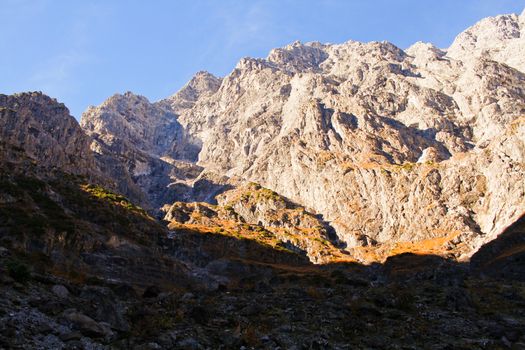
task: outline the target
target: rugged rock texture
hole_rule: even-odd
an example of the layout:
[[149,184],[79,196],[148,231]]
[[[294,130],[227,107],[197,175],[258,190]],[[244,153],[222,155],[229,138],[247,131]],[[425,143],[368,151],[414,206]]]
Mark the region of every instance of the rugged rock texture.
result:
[[196,74],[182,89],[173,95],[165,99],[158,102],[157,105],[170,109],[178,115],[192,108],[198,100],[213,95],[220,87],[222,80],[205,71],[201,71]]
[[[521,249],[515,252],[512,245],[522,241],[522,220],[475,258],[483,263],[470,275],[466,266],[438,257],[407,254],[389,258],[384,265],[377,264],[370,266],[336,263],[315,266],[286,246],[271,246],[239,229],[236,236],[208,231],[217,223],[214,212],[233,222],[256,220],[269,227],[264,232],[273,233],[272,228],[291,225],[290,238],[297,226],[318,225],[319,221],[274,193],[253,183],[219,195],[220,206],[180,202],[170,207],[167,218],[184,222],[208,222],[206,226],[186,224],[170,225],[171,232],[121,196],[89,183],[82,177],[41,169],[21,149],[9,150],[13,160],[2,160],[0,169],[0,347],[8,349],[209,349],[252,348],[259,349],[292,348],[298,344],[303,348],[344,349],[349,348],[473,348],[477,349],[518,348],[525,346],[524,282],[520,282],[522,269],[509,269],[512,273],[502,276],[498,267],[520,266]],[[480,277],[479,271],[492,277]],[[263,226],[243,223],[253,228]],[[231,228],[223,222],[222,229]]]
[[[517,117],[524,112],[523,74],[496,62],[475,59],[469,62],[454,61],[447,58],[437,63],[446,66],[447,75],[418,68],[408,54],[386,43],[363,44],[351,42],[336,46],[309,45],[304,47],[297,44],[282,49],[288,56],[270,54],[268,60],[244,60],[224,81],[218,93],[179,118],[182,124],[203,139],[203,149],[199,157],[199,165],[258,182],[323,215],[335,227],[340,238],[352,248],[364,241],[410,241],[450,234],[455,231],[492,235],[513,220],[515,216],[493,220],[498,214],[491,210],[472,208],[476,201],[495,203],[494,192],[503,195],[496,201],[516,215],[523,211],[523,138],[519,136],[511,140],[505,136],[511,123],[520,123]],[[500,168],[481,167],[484,152],[491,153],[490,141],[498,137],[504,140],[504,148],[516,148],[515,158],[507,160],[504,154],[497,155],[511,170],[509,176],[500,176]],[[325,59],[313,68],[296,60],[311,58],[295,55],[308,48],[313,51],[323,50]],[[457,190],[458,184],[471,183],[472,175],[490,179],[482,197],[475,189]],[[211,115],[218,115],[217,120],[196,128],[195,124]],[[470,159],[471,167],[464,168],[465,161],[455,160],[465,155]],[[413,165],[421,159],[430,164]],[[463,196],[470,196],[471,203],[465,203]],[[501,189],[506,187],[516,188],[510,192]],[[283,60],[291,55],[295,60]]]
[[9,163],[1,162],[2,168],[0,175],[0,244],[8,248],[13,256],[24,256],[37,268],[73,279],[85,279],[94,278],[132,284],[144,288],[151,285],[164,286],[178,285],[187,277],[186,267],[179,262],[162,255],[156,244],[157,240],[167,235],[166,229],[152,218],[143,210],[133,205],[123,197],[96,185],[88,183],[85,178],[76,176],[58,171],[46,172],[23,160],[18,163]]
[[524,47],[525,41],[525,11],[519,16],[515,14],[503,15],[487,18],[474,25],[459,35],[451,46],[447,51],[447,55],[451,57],[466,60],[473,56],[484,56],[496,61],[501,62],[521,71],[525,71]]
[[[0,95],[0,140],[4,146],[8,144],[25,153],[36,161],[42,166],[49,168],[59,168],[70,173],[94,176],[99,175],[96,170],[94,158],[89,148],[89,141],[75,119],[70,115],[68,110],[64,105],[39,92],[11,95]],[[5,147],[1,149],[5,152],[0,155],[0,159],[14,158],[14,154],[7,152]]]
[[[91,139],[85,136],[63,106],[37,92],[0,98],[0,349],[323,349],[374,348],[482,349],[525,348],[524,240],[523,236],[525,127],[522,71],[504,47],[520,43],[523,16],[506,16],[486,20],[461,35],[447,52],[419,42],[405,52],[388,43],[295,44],[272,51],[267,59],[243,59],[232,73],[222,80],[205,73],[199,73],[182,91],[156,104],[133,94],[118,95],[83,115],[82,125]],[[156,219],[123,196],[100,185],[109,178],[118,181],[118,190],[153,209],[163,207],[165,222]],[[493,41],[502,46],[479,56]],[[456,261],[475,253],[469,263]]]
[[111,177],[119,180],[119,190],[147,208],[156,208],[165,203],[174,201],[177,196],[174,190],[169,188],[173,182],[180,181],[184,184],[188,180],[194,180],[200,173],[202,169],[190,162],[195,161],[201,146],[185,133],[172,112],[158,105],[151,104],[146,98],[128,92],[123,95],[115,95],[98,107],[91,107],[82,115],[81,126],[93,140],[91,146],[102,169]]
[[[84,115],[82,125],[114,153],[110,138],[132,143],[138,151],[178,160],[197,161],[183,187],[174,189],[172,184],[180,181],[165,169],[143,181],[134,169],[142,169],[140,174],[151,174],[151,166],[141,166],[133,151],[124,151],[131,179],[158,208],[172,199],[187,201],[197,200],[193,189],[199,170],[215,179],[219,173],[238,181],[255,181],[323,217],[336,231],[337,237],[365,261],[367,255],[359,253],[362,246],[381,246],[386,253],[393,242],[406,243],[439,239],[441,253],[467,259],[482,243],[492,239],[525,211],[524,129],[525,99],[522,31],[525,16],[508,15],[485,19],[460,34],[448,50],[441,50],[429,44],[417,43],[404,51],[387,42],[360,43],[351,41],[337,45],[298,42],[272,51],[266,59],[243,58],[231,73],[221,80],[201,71],[177,94],[156,104],[140,99],[141,109],[128,107],[137,103],[129,94],[119,99],[127,107],[118,109],[115,97]],[[222,178],[219,184],[207,183],[219,194],[230,181]],[[157,125],[168,132],[158,137],[148,129]],[[166,128],[161,115],[177,125],[177,129]],[[166,192],[166,186],[171,186],[173,194],[166,196],[154,191]],[[122,124],[123,120],[139,120],[136,124]],[[92,125],[107,124],[103,129]],[[119,113],[106,113],[117,108]],[[214,203],[213,195],[207,201]]]
[[322,263],[348,262],[353,261],[349,254],[342,251],[336,247],[332,241],[337,241],[332,229],[317,217],[308,212],[302,207],[295,205],[271,190],[266,189],[255,183],[251,183],[223,193],[218,196],[218,206],[211,205],[206,203],[192,203],[176,202],[172,206],[165,208],[166,212],[164,219],[170,223],[168,227],[172,229],[190,228],[203,230],[230,237],[253,240],[263,245],[267,245],[279,250],[288,250],[297,254],[307,256],[310,261],[317,264]]

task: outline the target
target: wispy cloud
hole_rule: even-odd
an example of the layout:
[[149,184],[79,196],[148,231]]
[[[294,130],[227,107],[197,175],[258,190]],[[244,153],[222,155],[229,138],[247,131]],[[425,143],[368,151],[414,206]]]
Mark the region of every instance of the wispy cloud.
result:
[[[68,32],[64,34],[61,38],[55,38],[63,43],[44,60],[34,66],[28,78],[28,86],[33,86],[49,95],[56,97],[67,102],[75,100],[76,96],[81,93],[83,81],[79,77],[79,70],[85,68],[85,66],[95,63],[99,60],[98,55],[93,50],[93,42],[92,31],[97,22],[103,17],[108,14],[107,8],[99,4],[91,4],[78,7],[71,11],[66,11],[69,24]],[[51,10],[55,7],[48,3],[47,11]]]
[[258,42],[271,39],[274,35],[273,31],[275,27],[271,14],[267,7],[267,2],[263,1],[253,1],[244,3],[246,2],[232,4],[224,7],[220,14],[227,37],[226,43],[226,48],[232,48],[238,45],[244,45],[256,41]]
[[81,82],[75,81],[74,72],[76,68],[95,59],[95,56],[87,54],[84,50],[77,48],[73,48],[68,51],[57,55],[53,57],[43,64],[39,66],[29,79],[31,86],[38,86],[43,91],[51,95],[58,96],[65,96],[76,90],[76,86]]

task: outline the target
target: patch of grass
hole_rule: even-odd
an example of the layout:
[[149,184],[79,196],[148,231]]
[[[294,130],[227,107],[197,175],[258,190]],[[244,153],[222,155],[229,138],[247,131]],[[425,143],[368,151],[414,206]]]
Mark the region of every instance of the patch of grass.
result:
[[242,202],[246,202],[249,201],[252,195],[252,193],[250,192],[246,192],[242,194],[241,193],[240,199]]
[[10,195],[15,197],[19,196],[24,193],[22,192],[14,182],[10,181],[6,178],[2,178],[1,180],[0,178],[0,189]]
[[46,183],[34,177],[22,176],[17,176],[15,179],[18,187],[29,192],[34,191],[41,190],[45,189]]
[[313,239],[323,245],[329,247],[327,246],[331,246],[330,245],[329,241],[321,237],[314,237]]
[[213,231],[214,233],[219,234],[225,234],[228,232],[222,228],[218,227],[216,227]]
[[256,198],[259,199],[261,198],[269,200],[280,201],[284,201],[282,197],[280,196],[275,192],[269,189],[265,188],[261,188],[260,190],[256,192]]
[[261,185],[255,182],[249,182],[248,187],[251,188],[251,189],[256,191],[261,189],[262,187]]
[[23,263],[19,261],[15,260],[9,260],[6,265],[8,273],[14,280],[20,283],[25,283],[29,281],[31,277],[31,273],[29,267]]
[[406,162],[400,165],[400,169],[407,171],[411,171],[415,168],[416,164],[417,163],[408,162]]
[[143,209],[137,206],[132,203],[125,197],[121,195],[112,192],[100,186],[91,184],[85,184],[80,187],[84,190],[89,193],[94,197],[102,200],[107,201],[120,206],[127,210],[141,213],[147,215]]
[[277,243],[274,248],[279,251],[284,252],[290,254],[295,254],[294,252],[287,247],[285,243],[281,242],[277,242]]
[[386,175],[387,175],[387,176],[391,174],[392,173],[388,170],[384,168],[381,168],[380,170],[381,174]]

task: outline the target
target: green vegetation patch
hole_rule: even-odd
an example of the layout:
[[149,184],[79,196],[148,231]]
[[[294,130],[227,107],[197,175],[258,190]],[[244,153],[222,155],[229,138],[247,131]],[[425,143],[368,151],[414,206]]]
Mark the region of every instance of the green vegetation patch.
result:
[[136,206],[132,203],[125,197],[121,195],[112,192],[100,186],[91,184],[86,184],[81,186],[83,190],[89,193],[94,197],[117,205],[126,209],[130,211],[137,212],[142,214],[147,215],[145,211],[141,207]]
[[15,260],[9,260],[6,264],[7,270],[9,275],[16,281],[20,283],[26,283],[31,277],[31,273],[29,267],[23,263],[19,261]]
[[39,236],[45,233],[49,227],[59,232],[72,232],[75,227],[70,217],[66,215],[62,207],[54,200],[50,198],[50,190],[44,182],[36,178],[19,175],[12,178],[4,177],[0,178],[0,191],[13,197],[15,201],[8,203],[0,204],[0,226],[14,228],[13,232],[24,233]]

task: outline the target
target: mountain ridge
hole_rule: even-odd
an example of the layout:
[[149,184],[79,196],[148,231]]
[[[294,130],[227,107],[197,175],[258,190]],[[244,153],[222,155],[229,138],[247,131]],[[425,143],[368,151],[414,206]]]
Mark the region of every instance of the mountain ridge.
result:
[[[321,217],[335,231],[334,244],[343,243],[350,254],[360,255],[361,247],[387,246],[392,242],[414,242],[451,236],[462,244],[445,243],[443,253],[466,259],[520,216],[524,209],[520,181],[523,177],[523,122],[518,116],[525,112],[524,91],[520,86],[525,76],[509,66],[487,58],[489,53],[459,61],[447,56],[450,50],[440,50],[429,44],[417,43],[404,51],[387,42],[362,43],[350,41],[342,44],[294,43],[271,51],[266,59],[243,58],[229,76],[220,79],[201,71],[179,92],[167,99],[152,103],[146,98],[129,92],[112,96],[99,107],[89,107],[79,124],[91,141],[94,158],[87,154],[87,162],[72,167],[63,160],[40,159],[69,170],[88,169],[91,176],[107,176],[107,185],[118,190],[157,215],[162,215],[160,209],[177,201],[206,201],[214,205],[216,195],[247,182],[255,182],[276,192]],[[504,27],[496,42],[520,38],[520,33],[508,31],[507,27],[520,29],[522,16],[512,15],[483,20],[458,36],[451,48],[470,38],[472,32],[483,33]],[[26,98],[41,100],[40,94],[17,95],[22,102]],[[24,147],[26,134],[18,134],[18,144]],[[86,138],[78,136],[85,145],[74,154],[85,153]],[[407,214],[421,218],[415,222],[407,218]],[[10,107],[2,107],[7,117]]]
[[[36,92],[0,97],[0,348],[43,349],[226,349],[470,348],[525,348],[525,235],[525,116],[524,74],[509,57],[490,50],[456,59],[430,44],[418,43],[404,51],[389,43],[349,42],[337,45],[297,42],[271,51],[266,59],[245,58],[223,79],[201,71],[181,91],[157,103],[132,93],[115,94],[99,106],[88,108],[79,125],[60,102]],[[471,32],[492,33],[494,26],[515,27],[521,16],[483,21]],[[507,44],[495,35],[496,47]]]
[[[492,201],[469,187],[466,194],[473,202],[469,204],[450,188],[457,181],[470,181],[462,160],[454,163],[465,152],[472,164],[496,161],[482,152],[496,138],[509,141],[507,126],[525,112],[523,73],[507,65],[507,58],[498,56],[494,51],[478,55],[476,47],[466,59],[460,55],[458,47],[467,47],[473,32],[491,39],[487,45],[503,45],[508,41],[506,36],[490,36],[491,32],[521,26],[522,16],[510,15],[481,21],[458,36],[449,49],[441,50],[429,44],[416,43],[405,51],[387,42],[364,43],[349,41],[342,44],[294,43],[271,51],[265,59],[242,58],[230,74],[220,80],[207,73],[198,73],[181,91],[201,85],[203,93],[190,94],[190,100],[173,96],[153,104],[172,111],[185,136],[175,139],[163,156],[176,160],[189,160],[214,179],[219,175],[256,182],[323,216],[335,228],[339,238],[350,248],[358,247],[365,242],[385,243],[391,239],[409,241],[436,237],[436,223],[442,221],[442,232],[461,230],[470,248],[457,255],[466,258],[483,242],[516,218],[525,208],[519,196],[520,188],[507,199],[498,189],[522,177],[520,154],[513,158],[512,180],[486,173],[487,169],[470,168],[478,178],[499,178],[500,183],[486,181],[488,196],[495,192],[500,200],[512,202],[517,214],[504,214],[503,222],[491,226],[489,222],[495,219],[484,212],[483,203]],[[403,198],[411,192],[410,183],[416,179],[434,192],[421,192],[422,200],[411,198],[406,209]],[[440,203],[433,212],[420,214],[421,225],[405,218],[407,209],[411,216],[432,203]],[[358,184],[372,182],[387,192],[394,188],[399,197],[393,193],[386,197]],[[182,182],[177,177],[165,175],[169,188]],[[172,195],[173,200],[178,196],[192,200],[191,189]],[[180,147],[193,149],[192,157],[181,156]],[[371,217],[379,220],[368,227],[360,224]],[[432,180],[421,179],[417,174],[434,174]],[[522,149],[518,136],[512,143]],[[81,120],[98,116],[86,114]],[[447,185],[448,178],[457,178]],[[449,192],[442,198],[440,192]]]

